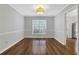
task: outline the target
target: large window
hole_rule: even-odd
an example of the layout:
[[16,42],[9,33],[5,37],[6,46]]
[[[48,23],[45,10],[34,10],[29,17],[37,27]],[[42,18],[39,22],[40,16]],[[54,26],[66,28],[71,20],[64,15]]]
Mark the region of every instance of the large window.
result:
[[45,20],[32,20],[32,34],[46,34],[47,25],[47,21]]

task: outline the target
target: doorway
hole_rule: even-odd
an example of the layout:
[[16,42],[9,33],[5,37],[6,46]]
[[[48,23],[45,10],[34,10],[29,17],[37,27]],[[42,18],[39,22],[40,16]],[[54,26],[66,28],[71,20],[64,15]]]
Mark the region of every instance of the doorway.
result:
[[78,15],[78,13],[77,15],[78,11],[77,8],[73,8],[73,9],[68,11],[66,14],[66,34],[67,38],[66,36],[67,40],[66,38],[66,44],[67,50],[72,51],[74,52],[72,53],[76,52],[77,54],[78,50],[78,34],[77,36],[78,32],[78,17],[77,19]]

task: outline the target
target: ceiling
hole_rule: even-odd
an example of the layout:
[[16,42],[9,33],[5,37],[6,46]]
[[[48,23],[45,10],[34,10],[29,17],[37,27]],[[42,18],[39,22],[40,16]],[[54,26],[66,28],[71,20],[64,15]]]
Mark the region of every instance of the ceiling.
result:
[[45,10],[44,14],[42,14],[40,15],[35,12],[35,8],[40,5],[38,4],[11,4],[9,5],[17,11],[24,16],[55,16],[56,15],[66,7],[69,5],[67,4],[43,4],[40,6],[43,6]]
[[73,10],[72,10],[66,14],[68,15],[66,16],[73,17],[75,16],[76,17],[78,12],[77,9],[77,8]]

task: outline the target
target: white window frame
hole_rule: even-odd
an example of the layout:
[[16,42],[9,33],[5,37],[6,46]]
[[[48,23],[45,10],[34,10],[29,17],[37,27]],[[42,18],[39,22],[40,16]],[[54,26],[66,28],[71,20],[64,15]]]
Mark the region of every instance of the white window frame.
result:
[[[41,34],[46,34],[47,30],[47,20],[44,20],[46,24],[46,27],[45,32],[39,33],[34,33],[33,21],[43,21],[41,20],[32,20],[32,34],[40,35]],[[39,24],[39,26],[40,26],[40,25]]]

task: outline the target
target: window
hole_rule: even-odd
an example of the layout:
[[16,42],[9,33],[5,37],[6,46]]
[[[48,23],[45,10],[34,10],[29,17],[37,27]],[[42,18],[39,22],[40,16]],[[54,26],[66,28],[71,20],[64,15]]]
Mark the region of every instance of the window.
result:
[[32,20],[32,34],[46,34],[47,25],[47,21],[45,20]]

